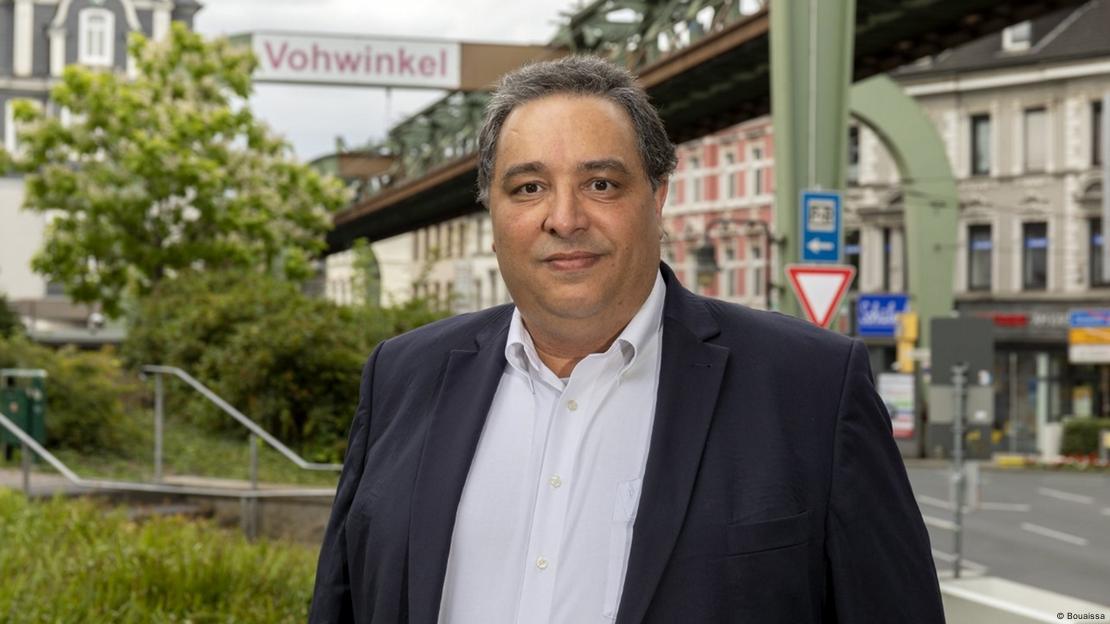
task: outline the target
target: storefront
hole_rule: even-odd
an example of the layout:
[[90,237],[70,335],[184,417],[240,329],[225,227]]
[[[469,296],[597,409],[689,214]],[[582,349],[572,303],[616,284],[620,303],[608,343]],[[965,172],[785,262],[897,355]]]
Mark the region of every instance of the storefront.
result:
[[961,315],[971,315],[990,319],[993,323],[995,343],[994,373],[995,395],[993,446],[996,450],[1029,453],[1037,452],[1042,445],[1046,423],[1057,423],[1070,416],[1089,417],[1108,413],[1107,364],[1069,363],[1068,352],[1069,310],[1091,306],[1089,302],[958,302],[957,307]]

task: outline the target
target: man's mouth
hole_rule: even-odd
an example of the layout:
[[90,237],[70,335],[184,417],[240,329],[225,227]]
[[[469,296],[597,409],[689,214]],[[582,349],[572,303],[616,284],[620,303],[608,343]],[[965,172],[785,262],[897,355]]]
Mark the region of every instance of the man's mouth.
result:
[[544,258],[544,263],[551,268],[560,271],[573,271],[586,269],[594,265],[600,258],[599,254],[581,251],[576,252],[565,252],[552,254]]

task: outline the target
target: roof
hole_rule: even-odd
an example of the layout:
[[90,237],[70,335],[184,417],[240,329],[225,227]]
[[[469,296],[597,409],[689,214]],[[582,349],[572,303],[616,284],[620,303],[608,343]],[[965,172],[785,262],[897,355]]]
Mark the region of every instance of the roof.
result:
[[1110,0],[1090,0],[1078,7],[1061,9],[1031,20],[1031,43],[1027,51],[1004,51],[1003,46],[1003,33],[999,31],[941,53],[924,62],[905,66],[892,73],[896,78],[927,77],[942,74],[958,73],[1098,57],[1110,56]]

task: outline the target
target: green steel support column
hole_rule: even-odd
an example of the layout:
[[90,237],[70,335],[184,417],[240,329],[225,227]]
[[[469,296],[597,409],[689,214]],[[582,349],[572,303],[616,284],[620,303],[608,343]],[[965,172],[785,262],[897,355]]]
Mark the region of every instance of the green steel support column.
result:
[[850,97],[852,114],[878,134],[897,164],[902,181],[908,269],[908,290],[913,308],[920,317],[919,345],[929,346],[929,318],[948,315],[954,308],[953,285],[956,244],[958,197],[954,176],[942,141],[933,124],[918,104],[887,76],[879,75],[852,86]]
[[[849,87],[852,73],[855,12],[855,0],[770,0],[771,86],[775,181],[775,234],[786,237],[786,243],[777,249],[774,272],[776,284],[788,285],[783,265],[800,260],[799,229],[800,192],[805,188],[842,189],[844,180]],[[780,297],[777,308],[789,314],[800,315],[800,307],[788,286]]]

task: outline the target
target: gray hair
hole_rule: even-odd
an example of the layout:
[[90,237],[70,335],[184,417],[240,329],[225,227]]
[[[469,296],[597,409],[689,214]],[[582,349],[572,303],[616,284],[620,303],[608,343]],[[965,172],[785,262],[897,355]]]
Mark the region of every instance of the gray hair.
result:
[[642,162],[653,189],[657,189],[673,171],[677,162],[674,145],[670,141],[660,118],[643,88],[636,84],[633,74],[596,56],[571,56],[555,60],[530,64],[503,76],[486,108],[485,118],[478,139],[478,201],[488,207],[489,189],[492,181],[496,148],[503,125],[511,112],[520,105],[551,95],[565,94],[601,97],[619,105],[630,117],[637,139]]

